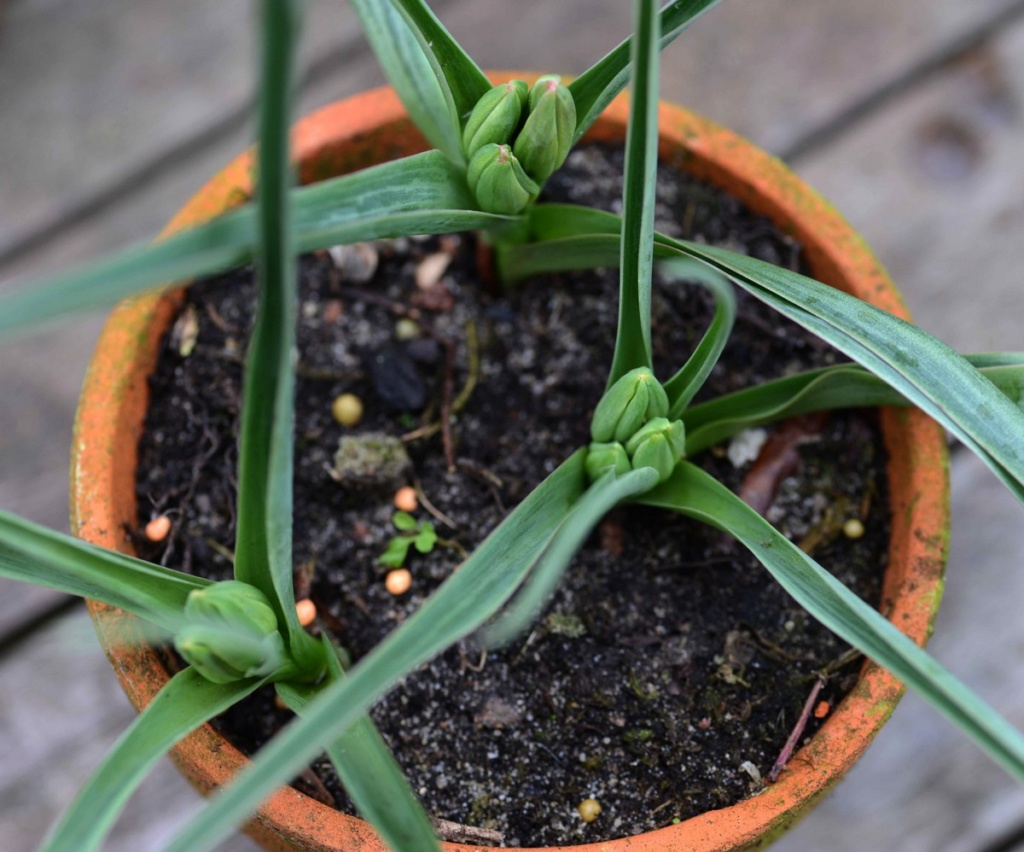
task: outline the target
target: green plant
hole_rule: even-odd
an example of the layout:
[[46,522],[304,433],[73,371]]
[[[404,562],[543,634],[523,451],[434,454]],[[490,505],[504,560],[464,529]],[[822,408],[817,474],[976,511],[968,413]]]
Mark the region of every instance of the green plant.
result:
[[385,551],[378,559],[379,564],[395,568],[405,565],[410,547],[414,547],[421,554],[430,553],[439,541],[434,525],[427,521],[417,521],[412,515],[401,511],[394,514],[392,522],[400,534],[391,538]]
[[[265,683],[274,682],[279,695],[299,715],[172,845],[175,850],[210,848],[265,796],[325,747],[358,808],[396,850],[424,850],[431,826],[365,712],[402,676],[482,625],[491,644],[506,642],[534,618],[579,546],[606,511],[624,501],[670,509],[704,521],[742,541],[810,613],[921,693],[1024,783],[1024,738],[928,656],[735,497],[685,459],[745,428],[807,411],[870,404],[912,404],[924,409],[985,460],[1018,498],[1024,499],[1024,416],[1020,409],[1024,356],[997,354],[964,359],[914,327],[807,278],[725,251],[655,234],[652,193],[656,135],[657,53],[715,0],[674,0],[658,13],[656,0],[636,0],[635,34],[567,87],[551,76],[529,88],[514,80],[494,88],[420,0],[352,0],[397,92],[434,150],[307,188],[291,190],[287,154],[288,105],[300,7],[298,0],[263,0],[263,61],[257,201],[209,224],[49,281],[0,302],[0,332],[10,332],[59,312],[104,303],[160,282],[219,271],[255,259],[260,293],[259,314],[246,361],[234,581],[216,584],[94,548],[5,514],[0,515],[0,574],[99,599],[138,614],[172,639],[191,666],[176,676],[119,741],[50,838],[49,849],[93,849],[151,763],[180,737]],[[619,327],[607,391],[594,412],[590,445],[573,454],[512,512],[421,609],[346,673],[335,648],[309,637],[296,620],[290,559],[295,310],[295,252],[351,241],[479,228],[495,246],[499,271],[506,282],[546,270],[618,264],[621,270]],[[859,362],[794,376],[700,405],[689,405],[722,351],[735,315],[732,285],[744,288]],[[543,182],[631,75],[633,91],[622,218],[588,209],[536,203]],[[713,294],[717,310],[705,337],[675,375],[661,383],[651,372],[650,285],[655,262],[675,277],[697,280]],[[424,524],[398,546],[428,546]]]

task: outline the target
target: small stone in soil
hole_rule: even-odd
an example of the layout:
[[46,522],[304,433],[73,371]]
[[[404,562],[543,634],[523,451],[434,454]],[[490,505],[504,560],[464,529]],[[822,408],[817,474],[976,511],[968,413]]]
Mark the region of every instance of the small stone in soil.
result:
[[379,350],[368,357],[366,361],[375,392],[383,403],[396,412],[419,412],[427,403],[427,390],[412,360],[398,349],[387,347]]
[[368,432],[358,435],[343,436],[339,441],[331,476],[337,481],[346,485],[394,489],[401,485],[412,465],[404,445],[400,439],[385,433]]

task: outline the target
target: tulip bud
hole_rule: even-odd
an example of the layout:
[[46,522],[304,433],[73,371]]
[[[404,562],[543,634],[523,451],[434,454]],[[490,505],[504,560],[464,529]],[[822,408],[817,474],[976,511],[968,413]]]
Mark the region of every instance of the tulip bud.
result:
[[516,215],[539,193],[539,187],[526,174],[508,146],[491,143],[480,148],[470,161],[467,172],[467,182],[481,208],[487,212],[504,215]]
[[528,175],[535,180],[542,183],[563,163],[571,147],[576,126],[576,109],[572,94],[566,86],[562,85],[558,76],[551,75],[539,78],[529,93],[529,114],[525,124],[515,140],[513,150]]
[[633,469],[649,467],[657,471],[661,482],[667,480],[682,457],[685,449],[685,436],[683,423],[679,420],[671,421],[663,417],[658,417],[651,420],[631,437],[625,447]]
[[585,466],[589,481],[593,482],[597,480],[611,468],[617,476],[631,471],[630,461],[624,447],[619,442],[604,443],[594,442],[589,445]]
[[192,591],[187,598],[184,610],[186,624],[175,637],[175,648],[204,677],[214,683],[226,683],[245,678],[271,674],[284,666],[288,661],[283,639],[278,631],[277,618],[265,596],[252,585],[236,581],[224,581],[202,589]]
[[668,412],[668,398],[663,388],[648,368],[640,366],[621,377],[607,390],[595,409],[591,425],[591,437],[594,442],[616,441],[624,444],[646,422],[656,417],[664,417]]
[[526,104],[528,96],[528,87],[525,81],[513,80],[493,88],[483,95],[474,107],[463,131],[463,148],[467,158],[471,158],[482,146],[494,143],[503,144],[511,141],[514,131],[518,126],[523,108]]

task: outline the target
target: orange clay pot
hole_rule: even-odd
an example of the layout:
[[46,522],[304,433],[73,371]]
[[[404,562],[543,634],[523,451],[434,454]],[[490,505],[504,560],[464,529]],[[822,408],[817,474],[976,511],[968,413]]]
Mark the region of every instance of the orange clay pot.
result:
[[[110,549],[132,552],[124,530],[136,527],[135,454],[147,401],[147,378],[155,363],[159,341],[180,301],[181,292],[145,295],[118,305],[109,319],[88,372],[77,417],[72,466],[72,527],[80,537]],[[908,313],[892,284],[863,241],[828,204],[777,161],[729,131],[678,107],[661,105],[659,152],[662,160],[720,186],[802,242],[814,277],[905,318]],[[579,852],[654,852],[658,850],[739,850],[762,844],[794,822],[852,765],[891,714],[903,690],[895,678],[868,662],[858,683],[809,744],[796,754],[777,782],[744,802],[636,837],[572,847]],[[881,610],[902,630],[921,645],[928,639],[941,595],[948,526],[947,460],[943,435],[936,424],[916,410],[897,409],[882,412],[892,506],[892,535]],[[426,146],[391,90],[379,89],[333,104],[300,121],[294,129],[294,155],[304,184],[423,150]],[[385,852],[385,847],[366,823],[339,813],[289,788],[276,792],[245,829],[268,848]],[[99,636],[129,698],[139,709],[149,703],[170,676],[156,654],[143,644],[136,619],[106,605],[89,603]],[[194,785],[204,792],[226,783],[248,760],[207,725],[182,741],[172,756]],[[251,189],[252,153],[244,153],[206,185],[171,222],[168,232],[199,223],[247,200]],[[590,140],[624,141],[628,104],[620,97],[587,134]],[[472,846],[445,844],[446,852],[471,852]],[[496,80],[536,75],[494,74]]]

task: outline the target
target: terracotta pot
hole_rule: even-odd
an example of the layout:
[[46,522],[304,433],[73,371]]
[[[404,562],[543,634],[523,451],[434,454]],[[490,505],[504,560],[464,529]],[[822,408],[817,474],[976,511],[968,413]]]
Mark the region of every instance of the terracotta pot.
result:
[[[135,477],[136,450],[147,402],[147,377],[154,367],[159,341],[182,295],[179,291],[139,297],[117,306],[108,321],[88,373],[77,417],[72,473],[72,526],[80,537],[113,549],[132,552],[124,530],[136,525]],[[663,105],[660,111],[660,157],[727,190],[753,210],[768,217],[803,244],[814,276],[904,318],[908,314],[894,287],[863,241],[824,200],[775,160],[736,135],[679,107]],[[635,838],[573,847],[581,852],[652,852],[656,850],[734,850],[759,845],[791,824],[851,766],[890,715],[903,689],[891,675],[868,662],[857,685],[809,744],[797,753],[777,782],[747,801]],[[892,504],[892,535],[882,609],[899,628],[922,645],[929,635],[941,594],[948,525],[948,482],[944,438],[936,424],[914,409],[882,412]],[[294,152],[304,182],[311,182],[419,151],[426,147],[391,90],[379,89],[326,107],[299,122],[294,131]],[[365,822],[339,813],[289,788],[275,793],[246,829],[269,848],[328,849],[349,852],[383,852],[384,847]],[[130,700],[141,709],[169,678],[154,651],[124,641],[140,637],[136,619],[110,607],[90,603],[99,636]],[[205,792],[224,783],[248,761],[206,725],[174,749],[173,758],[195,786]],[[168,232],[201,222],[249,198],[252,155],[246,152],[208,183],[171,222]],[[587,138],[623,142],[628,106],[620,97],[594,126]],[[474,847],[448,844],[446,850],[468,852]],[[505,73],[495,79],[536,75]]]

